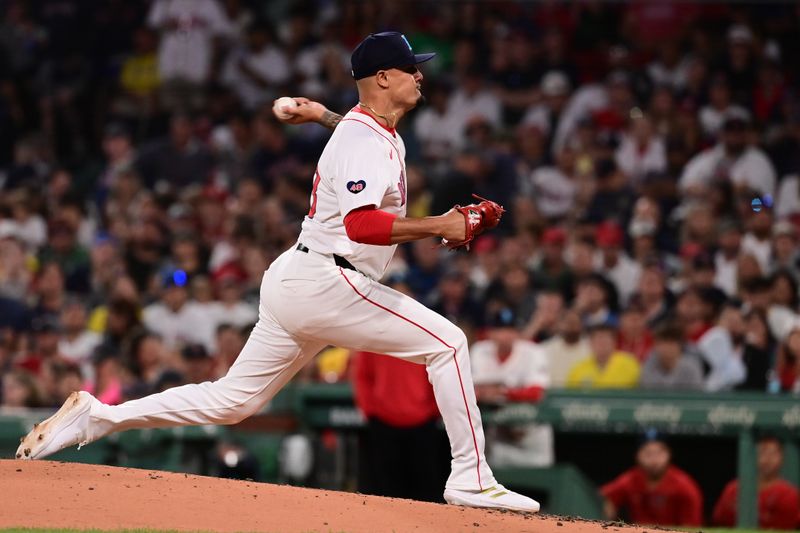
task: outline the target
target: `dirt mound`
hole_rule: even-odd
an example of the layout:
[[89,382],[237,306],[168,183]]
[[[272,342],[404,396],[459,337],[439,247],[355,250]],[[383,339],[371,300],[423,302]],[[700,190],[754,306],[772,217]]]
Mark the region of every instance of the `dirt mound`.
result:
[[478,510],[428,503],[336,492],[135,469],[41,461],[0,461],[0,526],[92,528],[143,528],[206,531],[333,532],[465,532],[608,533],[618,530],[628,533],[641,532],[640,528],[624,528],[614,525],[574,521],[562,518]]

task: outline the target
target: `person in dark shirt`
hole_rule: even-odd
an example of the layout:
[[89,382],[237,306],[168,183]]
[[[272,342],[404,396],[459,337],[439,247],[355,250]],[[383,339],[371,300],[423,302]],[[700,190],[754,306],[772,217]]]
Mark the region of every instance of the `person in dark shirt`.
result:
[[601,493],[604,499],[604,512],[609,519],[616,519],[623,508],[633,523],[666,526],[700,526],[702,522],[703,499],[698,485],[688,473],[670,464],[671,460],[671,450],[663,438],[653,431],[649,431],[645,436],[636,456],[637,465],[602,487]]

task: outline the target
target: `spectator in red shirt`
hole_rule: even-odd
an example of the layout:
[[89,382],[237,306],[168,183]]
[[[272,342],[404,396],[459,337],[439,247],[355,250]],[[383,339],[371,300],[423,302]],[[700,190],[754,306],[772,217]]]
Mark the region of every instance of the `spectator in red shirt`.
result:
[[[441,501],[441,487],[446,478],[446,458],[443,432],[438,427],[439,412],[425,366],[393,357],[358,351],[354,358],[354,391],[356,404],[367,419],[365,438],[365,466],[360,484],[361,491],[384,496],[406,498],[427,501]],[[404,282],[395,281],[389,285],[402,292],[411,292]],[[442,443],[442,452],[435,446],[430,443]]]
[[[764,437],[759,442],[757,448],[758,490],[758,509],[759,527],[765,529],[794,530],[800,523],[800,497],[797,488],[779,477],[783,461],[783,450],[781,442],[773,437]],[[724,489],[714,509],[713,518],[715,524],[733,528],[737,519],[738,480],[731,480]]]
[[602,487],[600,492],[604,498],[604,511],[609,519],[616,519],[623,508],[631,522],[640,524],[670,526],[700,526],[702,522],[702,495],[697,484],[689,474],[671,464],[671,450],[656,432],[648,432],[636,455],[637,465]]

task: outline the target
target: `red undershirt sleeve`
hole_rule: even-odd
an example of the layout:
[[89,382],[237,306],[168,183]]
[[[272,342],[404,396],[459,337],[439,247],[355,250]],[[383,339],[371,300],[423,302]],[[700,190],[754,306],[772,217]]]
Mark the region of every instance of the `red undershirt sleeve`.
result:
[[374,206],[365,206],[349,212],[344,219],[344,224],[348,237],[355,242],[372,245],[390,245],[393,223],[397,216],[375,208]]

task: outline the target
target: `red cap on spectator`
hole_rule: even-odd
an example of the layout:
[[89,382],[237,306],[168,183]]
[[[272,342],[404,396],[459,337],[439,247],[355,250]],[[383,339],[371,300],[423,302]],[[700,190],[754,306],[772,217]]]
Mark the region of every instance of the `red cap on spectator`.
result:
[[617,247],[622,246],[624,238],[621,227],[617,223],[610,221],[605,221],[598,225],[596,232],[596,238],[597,244],[603,247]]
[[681,258],[688,260],[692,260],[697,256],[705,250],[702,245],[698,243],[694,242],[687,242],[681,246],[679,253]]
[[224,264],[213,272],[212,279],[215,284],[221,284],[228,281],[233,281],[238,284],[247,280],[247,274],[243,268],[236,262],[229,262]]
[[542,244],[563,245],[566,241],[567,236],[565,231],[559,227],[548,227],[544,232],[541,240]]
[[476,239],[472,247],[472,251],[479,254],[493,251],[497,249],[498,245],[497,238],[493,236],[489,235],[483,235]]

